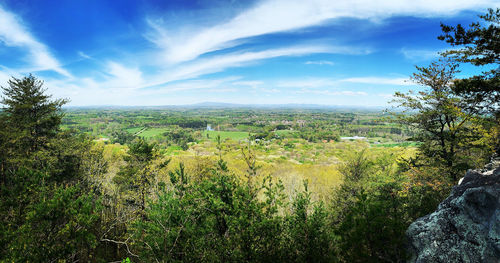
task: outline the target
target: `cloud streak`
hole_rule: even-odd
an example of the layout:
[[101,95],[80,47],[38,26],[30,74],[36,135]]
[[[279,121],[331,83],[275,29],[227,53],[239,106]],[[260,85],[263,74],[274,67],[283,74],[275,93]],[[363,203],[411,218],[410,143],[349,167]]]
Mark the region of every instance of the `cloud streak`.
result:
[[238,52],[215,56],[209,58],[199,59],[189,63],[184,63],[175,67],[174,69],[169,68],[164,73],[159,75],[155,80],[142,86],[144,87],[153,86],[175,81],[193,78],[203,75],[222,71],[228,68],[246,66],[263,60],[268,59],[286,56],[301,56],[310,54],[325,53],[333,53],[342,52],[345,47],[321,46],[293,46],[295,47],[280,48],[254,52]]
[[357,77],[355,78],[351,78],[341,79],[340,82],[345,82],[358,83],[367,84],[386,85],[410,86],[415,85],[411,82],[410,82],[408,78],[396,78],[374,77]]
[[308,65],[320,65],[320,66],[324,65],[333,66],[334,64],[334,62],[325,60],[321,60],[319,61],[306,61],[305,64]]
[[51,54],[46,46],[35,38],[23,24],[21,19],[13,14],[7,11],[0,5],[0,42],[7,46],[11,47],[26,48],[29,52],[29,58],[27,59],[30,63],[26,71],[33,71],[52,70],[67,77],[71,77],[71,74],[67,70],[63,69],[60,62]]
[[383,1],[361,0],[340,0],[336,1],[326,0],[269,0],[261,1],[252,8],[241,13],[226,22],[219,23],[214,26],[192,30],[186,35],[183,31],[175,32],[164,29],[168,26],[153,20],[148,20],[153,32],[147,38],[164,50],[165,58],[170,62],[175,63],[192,60],[203,54],[236,46],[254,37],[274,33],[292,31],[322,24],[337,18],[382,19],[396,15],[424,16],[424,17],[453,14],[462,10],[475,10],[487,7],[498,6],[498,2],[491,0],[443,0],[438,2],[431,0],[397,0]]
[[367,77],[343,78],[344,79],[322,78],[309,78],[297,80],[298,79],[287,80],[283,80],[277,81],[276,86],[283,88],[320,88],[341,87],[345,83],[352,83],[372,85],[383,85],[410,86],[415,85],[406,78],[399,78],[377,77],[369,76]]
[[401,48],[400,52],[405,58],[410,60],[413,61],[422,61],[431,60],[436,58],[439,57],[441,52],[444,52],[449,49],[445,49],[437,50],[419,49],[415,49]]

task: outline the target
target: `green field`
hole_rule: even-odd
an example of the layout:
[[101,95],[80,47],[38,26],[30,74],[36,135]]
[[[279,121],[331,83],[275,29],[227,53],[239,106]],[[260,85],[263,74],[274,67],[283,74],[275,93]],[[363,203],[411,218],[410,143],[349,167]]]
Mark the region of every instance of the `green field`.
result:
[[142,127],[135,127],[133,128],[129,128],[125,130],[128,132],[134,134],[138,132],[142,129],[144,128]]
[[397,143],[386,143],[375,145],[372,146],[376,147],[417,147],[419,144],[416,142],[401,142]]
[[203,138],[207,138],[207,133],[208,135],[208,139],[212,140],[216,140],[218,134],[221,138],[223,140],[229,138],[236,141],[245,139],[249,137],[249,133],[247,132],[226,131],[204,131],[203,134]]
[[144,131],[139,134],[138,135],[138,136],[146,138],[150,138],[154,137],[158,135],[161,135],[169,130],[168,128],[148,128],[148,129]]
[[277,133],[275,134],[282,136],[284,136],[294,132],[293,130],[278,130],[274,132]]

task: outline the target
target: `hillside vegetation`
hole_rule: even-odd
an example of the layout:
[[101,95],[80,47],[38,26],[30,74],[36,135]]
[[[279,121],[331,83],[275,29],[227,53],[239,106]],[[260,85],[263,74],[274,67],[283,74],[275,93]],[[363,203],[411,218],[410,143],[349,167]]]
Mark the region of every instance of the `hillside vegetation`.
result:
[[418,68],[412,79],[423,87],[415,92],[394,94],[395,104],[401,110],[388,112],[321,109],[194,108],[114,109],[63,109],[66,100],[52,98],[44,89],[42,81],[31,75],[19,79],[11,78],[3,89],[0,132],[0,262],[403,262],[407,259],[405,231],[414,220],[433,211],[468,169],[484,165],[495,152],[499,152],[499,88],[498,68],[467,79],[456,79],[458,63],[498,66],[498,25],[500,12],[497,8],[481,18],[490,22],[488,28],[473,24],[468,28],[443,26],[443,39],[453,45],[466,45],[465,49],[454,49],[429,66]]

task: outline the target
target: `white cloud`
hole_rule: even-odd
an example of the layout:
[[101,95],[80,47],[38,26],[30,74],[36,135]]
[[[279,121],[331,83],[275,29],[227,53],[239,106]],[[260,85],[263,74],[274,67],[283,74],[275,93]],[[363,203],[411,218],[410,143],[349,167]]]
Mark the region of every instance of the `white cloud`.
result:
[[78,55],[83,58],[86,59],[91,59],[93,58],[82,51],[78,51]]
[[306,89],[302,89],[302,90],[297,91],[294,93],[303,94],[313,94],[318,95],[337,96],[366,96],[369,94],[368,93],[361,91],[341,90],[341,91],[321,90]]
[[7,73],[2,71],[0,71],[0,86],[4,86],[4,88],[7,84],[8,79],[9,80],[11,76]]
[[20,18],[0,7],[0,42],[3,42],[5,46],[26,48],[29,52],[30,56],[27,60],[30,62],[25,71],[33,71],[52,70],[67,77],[71,77],[71,74],[67,70],[63,69],[59,62],[49,51],[45,45],[35,39],[23,24]]
[[124,87],[133,88],[139,88],[143,84],[142,73],[138,68],[129,68],[122,65],[116,62],[110,61],[107,65],[108,71],[112,78],[108,81],[107,85],[113,87],[126,88]]
[[240,79],[242,77],[236,76],[225,77],[227,78],[215,79],[203,79],[183,81],[183,82],[164,85],[160,87],[156,87],[155,89],[150,89],[145,92],[150,94],[167,93],[180,91],[197,90],[203,90],[201,89],[210,90],[215,90],[219,88],[225,89],[229,89],[229,88],[233,90],[232,86],[232,82]]
[[133,67],[127,67],[114,61],[109,61],[105,63],[104,71],[107,72],[99,79],[89,77],[81,78],[77,78],[69,80],[55,79],[46,78],[45,85],[55,97],[64,97],[73,99],[72,105],[83,105],[82,101],[92,105],[107,105],[114,104],[133,105],[135,98],[143,94],[137,91],[144,82],[140,69]]
[[395,78],[375,77],[358,77],[354,78],[349,78],[338,80],[342,82],[360,83],[365,84],[386,85],[393,85],[406,86],[410,86],[414,84],[408,80],[410,79],[406,78]]
[[326,65],[333,66],[334,64],[334,62],[325,60],[321,60],[319,61],[308,61],[304,63],[307,65]]
[[259,90],[265,93],[280,93],[281,91],[281,90],[274,88],[262,88]]
[[201,58],[189,63],[184,63],[173,68],[169,68],[164,74],[161,74],[152,81],[144,85],[143,87],[158,85],[169,82],[197,77],[203,75],[222,71],[228,68],[245,66],[262,60],[267,59],[285,56],[299,56],[316,53],[335,53],[342,49],[342,47],[321,46],[297,46],[285,48],[273,49],[255,52],[244,52],[230,53],[217,56],[213,56],[209,58]]
[[388,100],[391,99],[393,99],[394,98],[394,94],[391,94],[381,93],[376,95],[379,96]]
[[148,39],[164,49],[166,59],[172,63],[192,60],[203,54],[239,45],[249,38],[272,33],[290,31],[323,24],[335,18],[348,17],[364,19],[382,19],[390,16],[401,15],[424,16],[449,15],[464,10],[478,9],[499,6],[497,0],[443,0],[439,1],[429,0],[394,0],[384,1],[362,0],[339,0],[335,1],[329,0],[266,0],[260,2],[252,8],[243,12],[226,22],[223,22],[211,27],[186,30],[181,29],[177,32],[167,30],[168,26],[151,20],[148,21],[155,32],[149,35]]
[[334,87],[338,85],[338,81],[334,80],[335,79],[321,78],[304,78],[306,79],[301,79],[283,80],[277,81],[276,85],[277,87],[288,88],[317,88]]
[[415,85],[406,78],[397,78],[377,77],[373,77],[368,77],[346,78],[343,79],[325,78],[309,78],[297,79],[277,80],[275,84],[276,87],[285,88],[312,89],[338,88],[343,86],[341,85],[346,82],[351,83],[369,84],[376,85],[391,85],[406,86],[410,86]]
[[439,53],[446,51],[446,49],[438,50],[415,49],[413,49],[401,48],[400,52],[405,58],[414,61],[422,61],[431,60],[439,57],[440,55]]
[[243,86],[247,86],[252,88],[256,88],[264,84],[264,82],[262,81],[237,81],[233,82],[234,85]]

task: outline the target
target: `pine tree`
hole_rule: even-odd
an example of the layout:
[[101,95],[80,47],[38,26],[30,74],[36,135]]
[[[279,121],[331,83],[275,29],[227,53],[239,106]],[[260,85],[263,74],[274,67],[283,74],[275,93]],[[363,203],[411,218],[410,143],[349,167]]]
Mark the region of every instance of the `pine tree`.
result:
[[45,95],[46,89],[43,88],[43,82],[30,74],[30,75],[21,79],[13,78],[8,81],[8,87],[1,87],[4,94],[0,103],[4,105],[2,109],[5,116],[5,125],[4,129],[8,129],[10,134],[15,135],[14,142],[19,148],[19,150],[28,155],[42,147],[51,138],[55,137],[59,128],[63,115],[60,108],[69,101],[62,99],[52,100],[50,95]]
[[438,37],[438,39],[445,41],[455,48],[442,54],[452,59],[457,62],[470,64],[487,70],[480,74],[467,78],[454,81],[453,91],[467,101],[467,108],[475,111],[486,116],[491,119],[491,124],[496,132],[495,145],[497,154],[500,154],[500,66],[500,8],[489,9],[487,13],[478,17],[484,21],[471,23],[467,29],[459,24],[456,26],[440,25],[444,34]]

